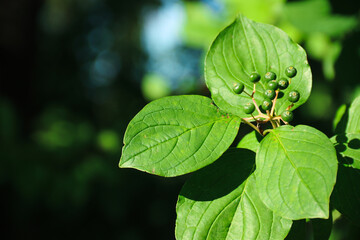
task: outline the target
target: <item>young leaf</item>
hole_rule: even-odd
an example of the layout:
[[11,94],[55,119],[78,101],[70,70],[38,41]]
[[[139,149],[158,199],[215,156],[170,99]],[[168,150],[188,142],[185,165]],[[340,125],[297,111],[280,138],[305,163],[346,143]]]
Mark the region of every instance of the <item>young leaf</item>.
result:
[[243,137],[237,145],[237,146],[235,147],[240,148],[248,149],[256,153],[261,141],[263,137],[258,133],[256,131],[252,131]]
[[[233,91],[234,84],[241,83],[245,85],[245,91],[250,94],[253,90],[253,84],[250,80],[250,74],[256,72],[260,74],[262,78],[256,85],[256,90],[255,99],[259,105],[262,101],[266,83],[264,76],[266,72],[271,71],[275,72],[278,78],[285,77],[285,69],[290,66],[294,66],[297,70],[297,75],[291,81],[291,85],[283,92],[285,96],[291,91],[296,90],[300,93],[300,100],[294,104],[293,110],[303,104],[308,98],[310,94],[312,82],[312,77],[305,51],[297,44],[292,41],[285,32],[273,26],[254,22],[241,15],[230,25],[226,28],[218,35],[207,54],[205,62],[205,75],[206,83],[212,95],[214,102],[222,109],[233,114],[243,117],[248,116],[244,111],[242,106],[251,100],[245,93],[237,94]],[[281,95],[276,104],[276,112],[279,113],[283,112],[289,104],[286,97],[281,97]]]
[[213,105],[211,99],[201,96],[175,96],[171,97],[166,97],[152,102],[143,108],[132,120],[129,124],[124,137],[124,145],[119,165],[121,167],[127,167],[134,168],[154,174],[162,176],[176,176],[191,172],[201,168],[211,163],[221,156],[233,141],[238,131],[240,123],[240,118],[221,112],[217,107]]
[[348,108],[346,105],[342,105],[337,111],[334,121],[335,131],[336,134],[349,133],[360,133],[360,96],[356,97]]
[[358,96],[352,103],[349,109],[348,123],[347,125],[346,132],[349,133],[360,133],[360,96]]
[[340,134],[331,138],[331,140],[334,144],[336,150],[338,154],[338,160],[341,164],[355,168],[360,169],[360,134],[356,134],[348,133],[346,134]]
[[351,220],[355,225],[360,225],[360,190],[358,184],[360,181],[360,170],[349,167],[344,166],[340,164],[338,173],[337,177],[337,181],[333,192],[331,196],[331,202],[334,207],[341,213]]
[[190,179],[186,182],[180,194],[177,205],[176,236],[177,239],[187,240],[188,239],[228,240],[274,239],[284,239],[290,229],[292,221],[277,216],[262,203],[256,191],[255,182],[255,177],[252,173],[254,162],[255,154],[249,150],[243,149],[229,149],[219,160],[203,169],[193,174]]
[[336,152],[330,140],[321,132],[311,127],[302,125],[295,127],[285,125],[271,131],[261,142],[256,159],[256,181],[259,194],[264,203],[277,214],[283,217],[295,220],[305,218],[328,218],[329,214],[329,198],[336,180],[337,166]]
[[[341,133],[345,132],[346,125],[343,123],[342,119],[344,119],[345,115],[345,114],[349,114],[347,112],[347,108],[346,104],[342,104],[337,110],[335,114],[335,116],[333,122],[333,131],[336,133]],[[342,129],[344,130],[339,130]],[[343,125],[345,126],[342,126]]]

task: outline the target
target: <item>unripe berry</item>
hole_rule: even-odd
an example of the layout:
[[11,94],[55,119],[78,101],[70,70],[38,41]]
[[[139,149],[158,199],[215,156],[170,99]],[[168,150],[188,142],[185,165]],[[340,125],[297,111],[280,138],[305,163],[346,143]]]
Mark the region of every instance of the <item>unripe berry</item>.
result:
[[286,122],[291,122],[293,119],[293,113],[291,111],[287,110],[285,111],[281,114],[281,118]]
[[273,90],[277,90],[278,88],[278,84],[276,80],[272,80],[268,82],[267,85],[269,89]]
[[261,77],[258,73],[254,72],[255,73],[250,74],[250,81],[254,83],[258,82],[261,78]]
[[300,95],[298,91],[294,90],[290,92],[289,91],[288,99],[289,101],[294,103],[298,101],[300,97]]
[[266,99],[266,97],[263,101],[262,105],[261,105],[264,110],[270,110],[272,106],[272,101],[270,99]]
[[244,112],[247,114],[252,114],[254,112],[255,108],[254,104],[251,102],[247,103],[244,105]]
[[276,74],[273,72],[270,71],[266,73],[264,77],[267,81],[275,80],[276,78]]
[[244,84],[240,83],[236,83],[233,88],[233,91],[237,94],[241,94],[243,92],[244,88]]
[[285,71],[286,76],[289,76],[287,77],[292,78],[296,76],[297,72],[296,68],[292,67],[294,66],[290,66],[286,68]]
[[282,78],[278,80],[278,82],[279,88],[283,90],[287,88],[289,84],[288,80],[284,78]]
[[276,94],[274,90],[270,89],[266,89],[264,95],[265,97],[271,100],[274,99]]

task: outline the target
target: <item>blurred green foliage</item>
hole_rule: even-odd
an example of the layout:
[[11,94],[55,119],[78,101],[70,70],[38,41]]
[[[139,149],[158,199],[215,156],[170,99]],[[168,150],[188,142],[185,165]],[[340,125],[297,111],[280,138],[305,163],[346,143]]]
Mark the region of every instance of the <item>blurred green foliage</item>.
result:
[[[18,0],[0,3],[0,14],[7,27],[0,28],[0,160],[0,187],[2,191],[3,211],[6,220],[5,229],[13,239],[73,239],[77,238],[98,239],[173,239],[176,197],[185,178],[164,179],[129,170],[118,170],[117,165],[121,151],[123,134],[130,119],[149,101],[166,95],[195,93],[209,96],[203,80],[203,60],[206,50],[219,31],[230,23],[236,14],[241,13],[256,21],[273,24],[283,29],[296,41],[303,45],[308,53],[314,81],[312,94],[306,105],[295,112],[297,123],[305,123],[313,126],[332,136],[332,120],[338,107],[360,94],[360,56],[359,7],[352,1],[309,0],[305,1],[263,0],[206,0],[202,1],[156,0],[123,1],[109,0],[65,0],[30,1]],[[337,221],[331,239],[357,239],[360,233],[341,216]],[[159,21],[164,25],[147,25],[148,20],[154,19],[155,13],[164,15]],[[145,33],[151,26],[155,41],[149,41]],[[158,41],[156,37],[163,37],[163,42]]]

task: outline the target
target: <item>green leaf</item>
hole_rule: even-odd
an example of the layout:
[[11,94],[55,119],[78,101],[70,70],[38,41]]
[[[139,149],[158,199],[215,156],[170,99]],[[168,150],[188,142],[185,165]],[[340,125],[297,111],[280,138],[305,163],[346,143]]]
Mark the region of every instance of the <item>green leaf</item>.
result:
[[[244,93],[236,95],[233,91],[234,84],[241,82],[245,87],[245,91],[250,94],[253,90],[253,85],[248,76],[253,72],[257,72],[262,76],[262,80],[256,84],[256,92],[254,97],[259,106],[262,101],[265,87],[265,81],[264,76],[267,71],[274,71],[278,78],[285,77],[285,69],[289,66],[294,66],[298,72],[287,89],[283,91],[284,96],[292,90],[297,90],[300,94],[300,100],[294,105],[293,109],[303,104],[308,98],[310,94],[312,83],[311,71],[307,59],[305,51],[297,44],[292,41],[285,32],[273,26],[254,22],[241,15],[234,22],[220,33],[213,43],[207,55],[205,63],[205,75],[206,83],[211,93],[214,102],[223,110],[242,117],[251,116],[243,112],[243,105],[252,100]],[[287,98],[279,96],[276,106],[276,112],[280,114],[289,104]]]
[[255,154],[249,150],[241,149],[229,149],[219,160],[203,169],[193,174],[181,190],[177,205],[177,215],[175,236],[178,240],[197,239],[220,240],[224,239],[228,240],[233,239],[239,240],[244,239],[248,240],[255,239],[284,239],[290,229],[292,221],[277,216],[262,203],[256,191],[255,182],[255,177],[252,173],[254,166]]
[[336,134],[349,133],[360,133],[360,95],[353,100],[353,101],[350,106],[350,107],[342,105],[337,111],[334,122],[335,128],[335,132]]
[[338,161],[344,165],[353,167],[354,168],[360,169],[360,134],[346,133],[348,134],[340,134],[331,138],[331,140],[334,144],[336,150],[338,154]]
[[242,138],[236,147],[239,148],[249,149],[250,150],[256,153],[261,141],[263,137],[258,133],[255,131],[253,131],[249,133]]
[[341,128],[341,120],[346,112],[347,108],[346,104],[344,104],[340,106],[337,110],[335,114],[335,116],[333,122],[333,128],[334,132],[344,132],[345,130],[344,131],[340,131],[336,129]]
[[150,103],[141,110],[132,120],[129,124],[125,133],[124,140],[124,145],[119,165],[121,167],[134,168],[154,174],[162,176],[176,176],[191,172],[201,168],[211,163],[221,156],[232,143],[239,129],[240,121],[238,117],[228,115],[222,112],[212,103],[211,99],[201,96],[173,96],[163,98]]
[[329,214],[329,198],[336,180],[337,165],[336,152],[330,140],[321,132],[311,127],[302,125],[295,127],[286,125],[270,131],[262,141],[256,157],[256,164],[257,168],[255,172],[259,194],[266,206],[271,209],[280,216],[291,219],[314,218],[328,218]]
[[355,225],[360,225],[360,189],[358,185],[360,181],[360,170],[349,167],[343,166],[340,163],[335,187],[331,197],[331,202],[334,207],[341,213],[351,220]]
[[360,96],[356,97],[358,98],[355,98],[351,105],[350,105],[348,118],[348,122],[346,130],[347,133],[360,133]]

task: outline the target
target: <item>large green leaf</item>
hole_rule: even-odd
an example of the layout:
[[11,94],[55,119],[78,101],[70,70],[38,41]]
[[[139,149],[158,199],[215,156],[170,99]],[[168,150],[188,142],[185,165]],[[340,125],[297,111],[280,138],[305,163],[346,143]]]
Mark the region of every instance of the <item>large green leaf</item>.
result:
[[337,151],[338,155],[338,159],[341,164],[355,168],[360,169],[360,134],[346,133],[348,134],[340,134],[331,138],[331,141],[335,144],[335,148]]
[[195,173],[191,177],[185,184],[180,194],[177,206],[176,237],[178,240],[197,239],[220,240],[224,239],[228,240],[232,239],[236,240],[267,239],[284,239],[290,229],[292,221],[277,216],[262,203],[256,191],[255,182],[255,177],[252,173],[254,166],[255,154],[249,150],[241,149],[230,149],[221,158],[211,165]]
[[255,172],[259,194],[261,198],[267,206],[279,215],[291,219],[314,218],[328,218],[329,212],[329,198],[336,180],[337,166],[336,152],[330,140],[321,132],[311,127],[302,125],[295,127],[285,125],[271,131],[262,141],[256,157],[256,164],[257,168]]
[[337,181],[333,192],[331,196],[331,202],[334,207],[340,212],[352,221],[355,225],[360,225],[360,190],[359,186],[360,178],[360,170],[349,167],[344,166],[340,164],[338,173],[337,177]]
[[[284,96],[291,90],[298,90],[301,96],[299,102],[295,103],[293,109],[303,104],[308,98],[310,94],[312,83],[311,71],[307,59],[305,51],[297,44],[292,41],[285,32],[273,26],[254,22],[241,15],[234,22],[220,33],[213,43],[207,55],[205,63],[205,75],[206,83],[211,92],[212,97],[215,103],[222,109],[241,117],[250,116],[244,113],[243,108],[244,104],[251,101],[249,96],[244,93],[240,94],[235,94],[232,89],[235,84],[240,82],[244,84],[246,92],[251,93],[253,89],[253,85],[249,79],[249,75],[256,70],[263,78],[256,86],[257,91],[254,97],[259,105],[263,99],[265,84],[264,76],[266,72],[273,71],[277,74],[278,78],[285,77],[285,69],[289,66],[295,66],[298,71],[297,75],[291,80],[291,84],[284,92]],[[276,112],[281,113],[289,104],[287,97],[280,97],[276,105]]]
[[211,99],[201,96],[175,96],[164,98],[151,102],[135,116],[129,124],[124,137],[124,145],[119,165],[121,167],[129,167],[134,168],[154,174],[162,176],[176,176],[191,172],[203,167],[211,163],[221,156],[232,143],[238,131],[240,120],[238,117],[228,115],[222,112],[212,103]]

